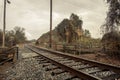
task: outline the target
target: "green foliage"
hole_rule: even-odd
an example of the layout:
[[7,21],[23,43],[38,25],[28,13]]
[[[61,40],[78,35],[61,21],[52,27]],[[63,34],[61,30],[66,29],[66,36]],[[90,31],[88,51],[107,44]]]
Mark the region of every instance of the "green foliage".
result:
[[104,53],[105,51],[106,53],[111,55],[111,53],[113,57],[114,55],[117,56],[119,56],[120,55],[119,51],[120,53],[120,43],[119,45],[120,41],[120,36],[118,32],[119,32],[120,20],[120,0],[106,0],[106,1],[109,5],[109,10],[107,14],[106,21],[105,23],[101,28],[104,34],[102,40]]
[[104,53],[105,53],[112,57],[114,57],[119,58],[120,56],[120,34],[117,32],[110,32],[105,34],[104,33],[102,40],[101,39],[102,44],[103,48],[102,46]]
[[[90,31],[85,29],[84,31],[82,28],[83,21],[82,21],[77,15],[72,13],[70,17],[70,19],[65,19],[59,24],[58,25],[52,32],[52,44],[64,44],[62,45],[69,44],[78,44],[89,45],[93,44],[93,46],[95,41],[95,43],[99,43],[99,40],[91,38],[91,34]],[[41,45],[49,44],[49,32],[48,32],[44,34],[37,40],[36,44],[37,42],[37,44],[39,43]]]
[[[24,33],[25,29],[20,27],[16,27],[12,30],[8,31],[6,31],[5,42],[6,44],[4,45],[9,46],[12,40],[13,44],[15,44],[22,43],[26,41],[25,32]],[[0,30],[0,45],[2,45],[2,30]]]
[[70,17],[70,19],[65,19],[58,25],[56,29],[57,29],[58,35],[60,35],[63,40],[64,41],[68,43],[72,43],[77,41],[77,39],[79,39],[82,32],[80,31],[82,31],[82,27],[83,21],[80,19],[78,18],[80,17],[75,14],[73,12]]
[[103,33],[107,33],[113,31],[118,31],[118,27],[120,26],[120,0],[106,0],[109,5],[109,10],[107,14],[106,21],[105,23],[101,28],[103,32]]
[[75,15],[77,14],[72,13],[70,17],[71,22],[73,26],[71,27],[83,29],[82,28],[83,21],[80,19],[79,20],[79,16]]
[[64,19],[57,27],[56,29],[57,29],[58,34],[60,34],[60,35],[64,40],[65,38],[65,28],[69,27],[70,25],[71,27],[70,23],[68,19]]
[[89,30],[85,29],[84,32],[84,36],[89,37],[91,37],[91,32],[90,34]]
[[15,27],[14,30],[15,39],[17,43],[24,43],[22,42],[26,41],[25,32],[24,33],[25,29],[20,27]]

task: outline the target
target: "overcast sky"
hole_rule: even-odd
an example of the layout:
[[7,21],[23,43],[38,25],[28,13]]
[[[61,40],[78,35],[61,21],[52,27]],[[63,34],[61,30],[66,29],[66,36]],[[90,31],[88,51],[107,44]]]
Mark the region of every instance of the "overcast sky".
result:
[[[24,27],[26,32],[26,35],[28,39],[35,39],[39,38],[42,34],[47,32],[48,30],[49,32],[49,15],[50,7],[49,2],[51,0],[10,0],[11,2],[11,4],[7,4],[7,30],[11,30],[12,29],[16,26]],[[105,0],[53,0],[53,28],[57,26],[64,18],[70,18],[68,17],[72,14],[70,13],[74,13],[81,17],[83,21],[83,29],[88,29],[91,33],[93,35],[91,36],[96,38],[100,37],[100,26],[104,23],[106,15],[107,9],[107,4],[103,1]],[[2,29],[3,5],[3,1],[5,0],[0,0],[0,29]]]

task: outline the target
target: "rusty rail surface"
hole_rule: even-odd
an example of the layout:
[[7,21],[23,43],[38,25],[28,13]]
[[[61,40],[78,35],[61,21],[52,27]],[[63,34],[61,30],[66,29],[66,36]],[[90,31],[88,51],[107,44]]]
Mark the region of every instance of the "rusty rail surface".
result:
[[[104,69],[111,70],[118,74],[120,74],[120,67],[108,64],[102,63],[95,61],[82,58],[78,57],[74,55],[69,54],[65,54],[61,52],[51,50],[44,48],[43,48],[36,46],[30,45],[26,47],[28,47],[28,48],[37,53],[41,55],[40,52],[35,50],[34,48],[45,51],[52,53],[50,54],[54,54],[60,56],[61,56],[72,59],[72,60],[79,61],[84,61],[86,63],[91,64],[89,65],[99,66],[99,68]],[[83,79],[84,80],[103,80],[97,77],[93,76],[92,76],[88,74],[74,69],[70,67],[55,61],[56,60],[50,59],[50,58],[43,55],[41,56],[43,56],[51,62],[57,65],[71,73],[73,75],[79,76],[78,77]]]

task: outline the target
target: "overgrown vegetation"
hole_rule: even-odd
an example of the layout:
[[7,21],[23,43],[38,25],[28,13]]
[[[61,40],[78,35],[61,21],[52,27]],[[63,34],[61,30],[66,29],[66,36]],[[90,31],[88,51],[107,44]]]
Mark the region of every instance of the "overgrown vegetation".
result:
[[118,29],[120,25],[120,0],[106,0],[107,4],[108,2],[109,7],[109,11],[107,13],[106,21],[104,25],[102,26],[102,30],[105,34],[106,33],[114,31],[118,31]]
[[[63,19],[63,21],[60,21],[62,22],[58,24],[56,28],[52,31],[52,42],[53,46],[54,44],[69,45],[81,45],[85,46],[94,45],[98,46],[99,42],[100,44],[100,39],[93,39],[91,36],[91,35],[90,31],[86,29],[84,30],[82,27],[83,23],[82,19],[78,18],[80,17],[78,16],[77,15],[72,13],[69,19]],[[49,32],[48,32],[44,34],[37,40],[36,44],[43,45],[45,48],[48,44],[49,46]]]
[[[17,26],[12,30],[8,31],[6,31],[5,42],[7,43],[4,45],[8,46],[15,45],[20,43],[24,43],[25,42],[27,38],[25,36],[25,29]],[[0,45],[2,45],[2,30],[0,30]]]
[[108,11],[105,24],[101,27],[102,31],[103,31],[104,35],[102,39],[103,47],[104,52],[112,56],[118,56],[116,57],[120,56],[120,35],[119,31],[120,21],[120,0],[106,0],[106,1],[109,5],[109,11]]

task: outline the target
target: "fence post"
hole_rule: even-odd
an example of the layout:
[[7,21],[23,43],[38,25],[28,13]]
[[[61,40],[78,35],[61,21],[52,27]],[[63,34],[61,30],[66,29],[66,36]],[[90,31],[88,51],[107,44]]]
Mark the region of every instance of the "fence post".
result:
[[18,57],[19,49],[20,48],[16,47],[17,51],[16,50],[17,59],[18,61]]

